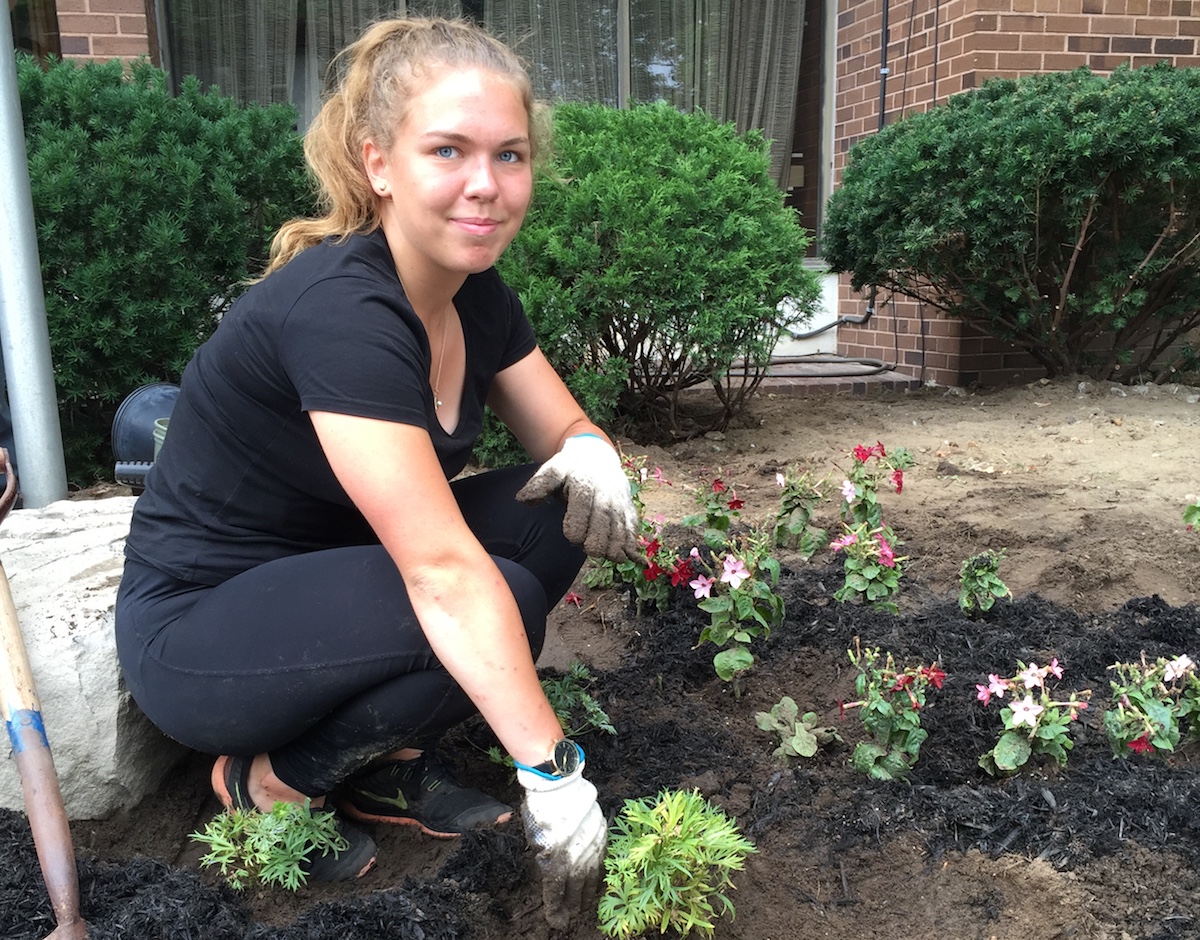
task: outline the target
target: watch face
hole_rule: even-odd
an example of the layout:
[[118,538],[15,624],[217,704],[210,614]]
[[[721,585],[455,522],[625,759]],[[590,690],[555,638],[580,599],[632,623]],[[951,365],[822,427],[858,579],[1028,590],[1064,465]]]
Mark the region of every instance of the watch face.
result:
[[558,774],[564,776],[568,776],[578,768],[580,761],[579,750],[576,744],[569,739],[564,739],[556,744],[552,758],[552,762]]

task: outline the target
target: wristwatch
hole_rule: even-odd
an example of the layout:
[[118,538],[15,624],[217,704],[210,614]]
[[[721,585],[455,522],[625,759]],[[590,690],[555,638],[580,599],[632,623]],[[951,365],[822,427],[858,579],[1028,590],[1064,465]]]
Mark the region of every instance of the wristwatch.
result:
[[548,779],[555,779],[569,776],[579,768],[584,759],[584,753],[582,747],[572,740],[565,738],[556,743],[550,756],[546,761],[536,765],[528,765],[514,761],[515,766],[520,769],[532,772]]

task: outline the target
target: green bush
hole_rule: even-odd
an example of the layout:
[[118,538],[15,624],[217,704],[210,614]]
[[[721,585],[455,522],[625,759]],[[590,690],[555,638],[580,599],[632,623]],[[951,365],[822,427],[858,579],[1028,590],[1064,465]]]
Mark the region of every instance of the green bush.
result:
[[1029,351],[1049,375],[1084,374],[1100,379],[1143,379],[1157,369],[1161,378],[1192,360],[1186,347],[1173,364],[1165,357],[1200,319],[1200,70],[1163,66],[1118,69],[1107,79],[1085,69],[990,82],[929,111],[904,118],[852,148],[842,184],[829,202],[822,253],[835,272],[850,271],[855,288],[872,285],[926,302]]
[[120,63],[78,65],[53,61],[43,70],[29,56],[19,56],[17,66],[48,321],[69,477],[78,484],[112,476],[107,434],[117,405],[136,386],[155,380],[177,381],[186,363],[251,277],[261,271],[272,233],[284,219],[311,211],[313,203],[291,107],[243,107],[188,78],[177,98],[169,96],[163,72],[142,61],[125,74]]
[[[808,320],[819,296],[819,280],[802,266],[809,237],[769,176],[765,140],[756,132],[744,134],[703,114],[684,114],[663,103],[620,110],[598,105],[559,104],[554,111],[555,155],[536,185],[534,202],[520,234],[501,260],[501,273],[521,296],[547,355],[595,420],[604,422],[623,414],[656,430],[689,435],[726,424],[760,380],[782,327]],[[682,390],[709,383],[719,393],[716,413],[685,420],[679,404]],[[731,365],[744,356],[748,361],[748,381],[730,374]],[[796,302],[790,314],[778,309],[786,297]]]

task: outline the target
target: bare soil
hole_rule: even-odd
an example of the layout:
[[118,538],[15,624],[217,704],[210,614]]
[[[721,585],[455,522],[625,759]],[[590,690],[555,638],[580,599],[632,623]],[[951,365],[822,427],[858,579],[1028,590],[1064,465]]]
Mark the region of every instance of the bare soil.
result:
[[[716,937],[762,940],[858,940],[880,938],[1163,940],[1200,937],[1200,746],[1114,761],[1100,724],[1110,663],[1185,652],[1200,660],[1200,612],[1196,608],[1200,533],[1185,531],[1180,512],[1200,489],[1195,442],[1200,421],[1200,390],[1184,387],[1122,387],[1070,380],[984,393],[934,388],[900,395],[777,397],[764,388],[742,426],[667,447],[626,443],[627,453],[644,453],[671,484],[646,490],[648,507],[672,523],[694,508],[694,491],[719,476],[745,500],[744,518],[762,521],[777,501],[776,473],[796,464],[837,479],[854,444],[904,446],[917,458],[901,494],[883,494],[884,518],[900,535],[908,562],[898,617],[831,600],[841,582],[837,556],[825,553],[809,562],[784,556],[785,624],[755,646],[756,666],[735,688],[713,675],[710,648],[693,648],[704,621],[684,594],[668,613],[638,616],[624,595],[576,587],[582,602],[557,607],[542,664],[549,672],[581,659],[597,674],[593,690],[619,729],[617,737],[587,737],[588,771],[611,818],[624,800],[693,785],[733,817],[759,849],[736,880],[736,918],[718,923]],[[84,908],[94,937],[353,938],[546,937],[537,882],[518,827],[445,843],[379,827],[379,867],[358,884],[234,894],[197,866],[199,849],[186,838],[218,809],[207,787],[209,759],[197,755],[180,766],[159,792],[119,818],[74,824]],[[837,701],[853,695],[853,673],[845,654],[856,638],[913,663],[939,662],[950,676],[924,712],[929,737],[909,783],[873,783],[848,768],[848,753],[861,731],[852,715],[840,721]],[[975,765],[996,738],[998,715],[975,700],[974,685],[990,673],[1054,656],[1065,665],[1064,688],[1093,690],[1095,704],[1079,724],[1068,766],[1034,765],[1008,780],[994,780]],[[23,817],[0,813],[0,936],[34,940],[54,926]],[[771,756],[778,739],[758,730],[752,717],[785,695],[839,729],[847,744],[786,766]],[[986,547],[1008,551],[1000,573],[1016,596],[979,619],[965,618],[956,605],[959,565]],[[486,761],[487,729],[473,723],[447,744],[467,779],[515,802],[520,794],[506,771]],[[586,922],[559,937],[594,939],[598,931]]]

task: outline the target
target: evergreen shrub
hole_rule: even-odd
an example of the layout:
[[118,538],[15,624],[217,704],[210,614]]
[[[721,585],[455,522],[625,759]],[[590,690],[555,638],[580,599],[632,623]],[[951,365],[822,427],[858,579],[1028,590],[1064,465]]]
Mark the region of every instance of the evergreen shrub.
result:
[[1084,69],[989,82],[929,111],[908,116],[852,147],[841,186],[831,198],[825,222],[823,256],[835,272],[850,271],[855,289],[873,286],[925,302],[1025,349],[1052,375],[1084,374],[1100,380],[1164,380],[1195,359],[1183,339],[1200,324],[1200,69],[1181,69],[1165,64],[1137,69],[1122,67],[1106,78]]
[[[810,238],[770,176],[766,143],[759,132],[739,134],[735,127],[699,113],[684,114],[664,103],[622,109],[566,102],[554,107],[554,153],[536,182],[534,200],[522,230],[499,264],[502,275],[520,294],[546,354],[594,419],[604,422],[623,415],[654,431],[686,436],[726,425],[761,379],[776,341],[783,328],[809,320],[819,297],[819,280],[802,264]],[[684,416],[679,394],[697,385],[711,385],[719,396],[715,414]],[[731,368],[744,357],[747,381]],[[781,312],[785,297],[794,302]]]
[[129,392],[148,381],[177,381],[195,349],[210,334],[223,313],[265,263],[270,238],[281,221],[314,209],[293,108],[242,106],[188,78],[177,97],[170,96],[163,72],[142,61],[125,73],[120,62],[82,65],[53,60],[43,68],[23,54],[17,64],[47,315],[69,477],[81,485],[112,475],[108,436],[115,409]]

